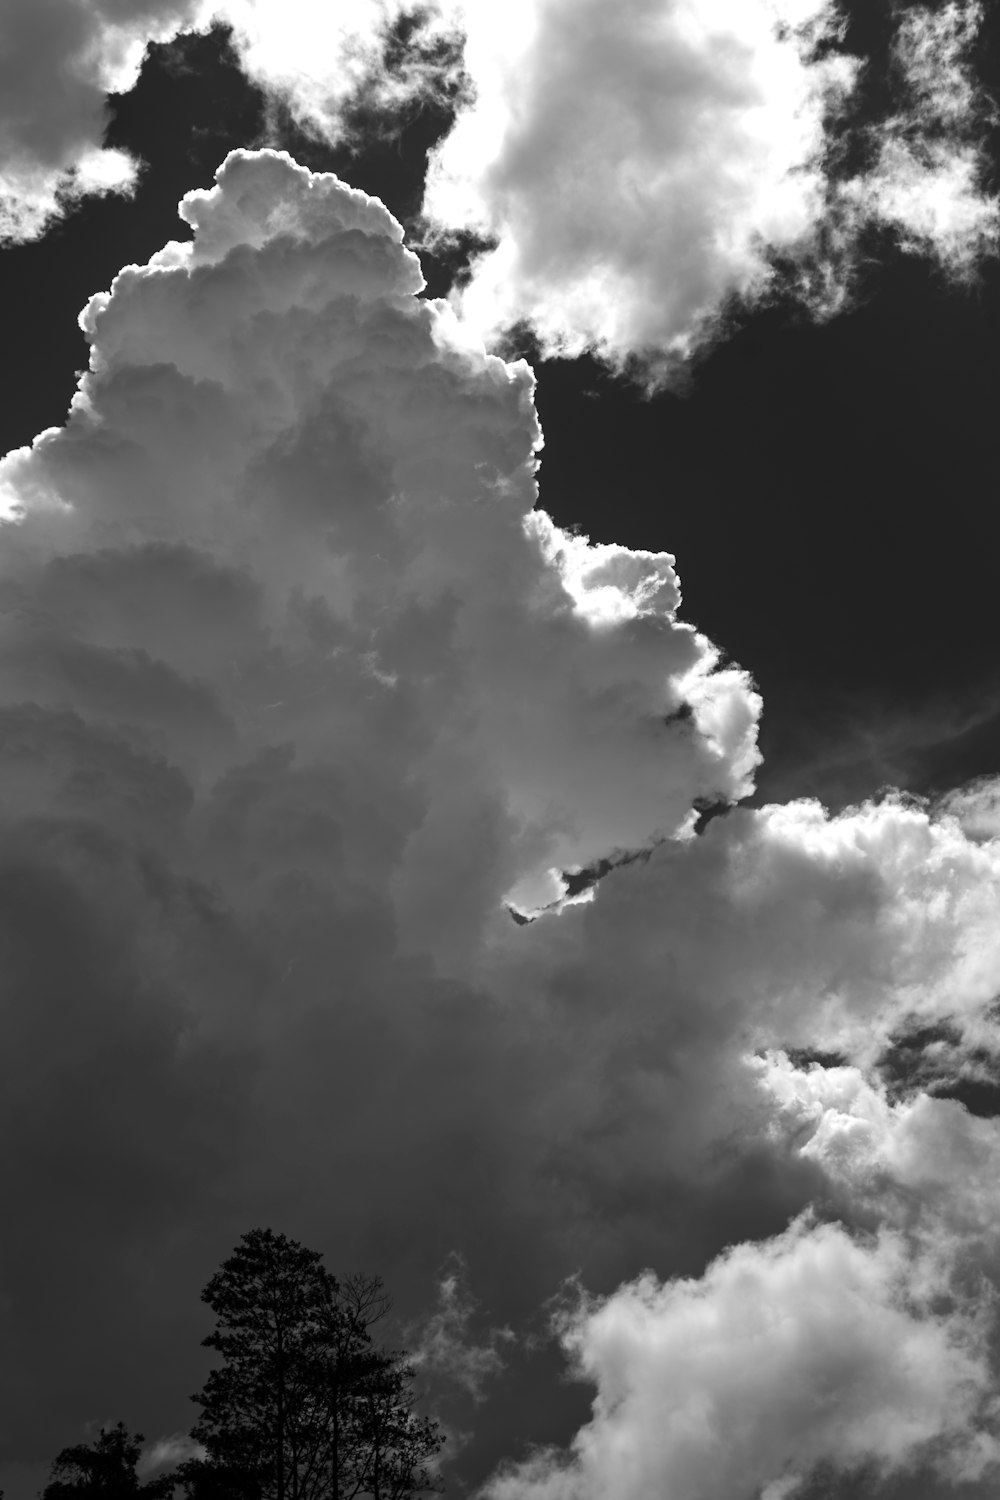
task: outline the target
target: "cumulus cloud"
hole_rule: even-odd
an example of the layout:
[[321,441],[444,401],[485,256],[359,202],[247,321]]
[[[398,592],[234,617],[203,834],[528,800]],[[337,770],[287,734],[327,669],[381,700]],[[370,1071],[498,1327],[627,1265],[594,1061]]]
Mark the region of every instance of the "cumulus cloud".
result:
[[1000,1460],[1000,1412],[992,1353],[1000,1229],[993,1188],[1000,1159],[1000,1123],[972,1118],[960,1104],[920,1094],[895,1104],[855,1066],[796,1068],[784,1053],[746,1058],[746,1066],[776,1110],[768,1131],[792,1154],[817,1166],[825,1179],[827,1223],[805,1214],[776,1237],[726,1250],[699,1278],[662,1281],[649,1272],[599,1299],[572,1288],[554,1323],[576,1377],[597,1387],[592,1416],[565,1451],[549,1448],[502,1468],[482,1490],[492,1500],[578,1500],[666,1493],[687,1499],[795,1495],[819,1469],[829,1477],[863,1471],[879,1479],[919,1470],[951,1486],[993,1475]]
[[[721,1347],[734,1279],[747,1272],[764,1305],[828,1275],[913,1357],[889,1385],[878,1432],[864,1422],[860,1396],[883,1369],[866,1337],[853,1360],[834,1339],[832,1386],[807,1359],[813,1336],[833,1339],[829,1303],[806,1296],[771,1371],[830,1393],[830,1410],[785,1451],[790,1418],[753,1408],[759,1433],[733,1439],[775,1476],[836,1454],[899,1465],[932,1429],[968,1471],[983,1352],[959,1315],[938,1321],[923,1291],[935,1253],[880,1219],[868,1244],[837,1228],[785,1227],[833,1176],[827,1163],[772,1130],[784,1106],[746,1063],[747,1050],[821,1045],[870,1070],[900,1027],[949,1021],[962,1046],[995,1051],[1000,845],[898,798],[831,818],[815,803],[730,812],[693,836],[697,799],[738,800],[751,788],[759,700],[748,678],[681,618],[673,558],[564,535],[536,505],[537,428],[529,367],[486,354],[446,304],[419,298],[423,277],[399,225],[379,202],[267,150],[230,155],[212,189],[187,194],[180,211],[195,235],[122,272],[82,313],[93,356],[67,421],[0,463],[6,514],[0,559],[2,818],[4,1089],[13,1124],[0,1155],[5,1198],[20,1208],[0,1255],[6,1342],[0,1381],[19,1458],[50,1454],[85,1401],[102,1417],[123,1388],[152,1404],[193,1386],[179,1341],[198,1347],[197,1289],[248,1223],[271,1222],[327,1250],[335,1267],[362,1264],[402,1278],[409,1305],[453,1246],[467,1256],[502,1324],[527,1314],[575,1265],[622,1292],[607,1304],[676,1338],[712,1304]],[[500,1346],[470,1338],[461,1283],[448,1279],[428,1344],[475,1386]],[[560,873],[629,851],[590,900],[515,926],[504,903],[538,907],[565,892]],[[714,1263],[703,1294],[669,1279],[680,1260],[700,1268],[736,1237],[750,1212],[763,1244]],[[734,1391],[706,1362],[702,1380],[724,1406]],[[642,1401],[621,1410],[641,1425],[661,1418]]]
[[[243,1216],[318,1169],[359,1214],[384,1194],[405,1219],[424,1171],[449,1171],[449,1142],[468,1111],[488,1153],[507,1084],[487,1084],[481,1111],[450,1078],[457,1059],[470,1078],[508,1075],[522,1046],[492,1007],[456,1012],[455,983],[484,982],[483,957],[516,932],[502,901],[547,894],[561,868],[686,829],[696,797],[738,797],[749,787],[758,699],[740,672],[716,672],[714,647],[678,618],[672,559],[564,539],[534,506],[537,432],[530,371],[471,349],[446,306],[419,300],[420,268],[383,205],[275,152],[233,154],[212,190],[189,194],[181,209],[196,236],[124,271],[82,314],[94,353],[67,424],[4,459],[2,698],[8,911],[20,960],[6,974],[11,1092],[22,1122],[7,1162],[8,1191],[23,1199],[76,1113],[69,1198],[94,1191],[88,1159],[120,1183],[137,1173],[145,1186],[118,1206],[117,1253],[99,1216],[80,1240],[122,1297],[143,1298],[141,1259],[168,1224],[198,1221],[222,1179]],[[450,1080],[376,1190],[372,1175],[401,1097],[421,1097],[433,1077]],[[9,1245],[6,1276],[25,1308],[37,1298],[28,1244],[45,1229],[25,1212],[23,1254]],[[123,1253],[135,1258],[135,1276],[112,1274]],[[93,1081],[101,1080],[101,1107],[83,1108]],[[17,1389],[31,1402],[32,1383],[21,1366]],[[254,1161],[249,1187],[231,1183]]]
[[515,26],[486,7],[468,7],[466,57],[475,92],[432,160],[424,209],[437,230],[467,229],[496,242],[474,262],[472,277],[457,299],[464,316],[490,336],[526,320],[550,355],[595,350],[617,366],[637,357],[654,375],[709,334],[728,299],[764,297],[774,283],[773,256],[801,266],[803,296],[818,314],[834,311],[849,295],[858,236],[870,222],[894,225],[906,247],[936,256],[951,269],[967,272],[995,244],[997,208],[979,184],[988,105],[971,72],[968,55],[983,15],[976,4],[908,11],[900,17],[893,62],[902,102],[891,116],[867,127],[875,166],[842,183],[829,177],[830,127],[845,116],[862,62],[836,45],[842,17],[827,0],[677,0],[637,0],[612,15],[600,3],[524,0]]
[[597,1],[525,0],[515,25],[486,7],[469,8],[466,57],[476,94],[432,159],[425,208],[434,223],[473,230],[498,242],[479,259],[460,301],[464,315],[489,332],[528,319],[549,351],[574,354],[593,347],[615,361],[653,350],[685,354],[728,295],[759,289],[768,279],[767,245],[791,247],[810,237],[823,208],[824,180],[820,163],[825,111],[851,84],[855,65],[843,56],[811,61],[810,43],[836,23],[832,8],[824,2],[777,9],[769,0],[746,3],[638,0],[612,14]]
[[967,1309],[946,1315],[934,1310],[942,1286],[931,1268],[915,1262],[900,1237],[884,1232],[862,1242],[840,1227],[799,1221],[772,1241],[735,1247],[711,1264],[701,1279],[661,1282],[647,1274],[600,1301],[586,1299],[560,1319],[561,1339],[579,1377],[597,1385],[593,1414],[566,1455],[547,1450],[496,1475],[482,1493],[496,1500],[586,1500],[599,1497],[627,1500],[661,1492],[685,1500],[736,1500],[751,1493],[790,1496],[821,1463],[842,1471],[872,1466],[885,1476],[927,1458],[955,1479],[976,1479],[997,1456],[998,1444],[982,1430],[983,1407],[989,1407],[990,1371],[981,1328]]

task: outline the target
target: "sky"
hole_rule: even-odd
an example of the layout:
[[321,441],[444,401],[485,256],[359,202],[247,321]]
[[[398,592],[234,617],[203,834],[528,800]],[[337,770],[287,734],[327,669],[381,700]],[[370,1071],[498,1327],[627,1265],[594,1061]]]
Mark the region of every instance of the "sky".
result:
[[1000,1084],[1000,677],[996,669],[995,352],[1000,321],[1000,28],[990,5],[807,0],[444,0],[417,13],[392,0],[7,0],[0,22],[0,272],[7,374],[0,403],[0,814],[5,1222],[0,1241],[0,1485],[10,1500],[34,1496],[56,1451],[119,1419],[146,1434],[149,1472],[181,1457],[207,1361],[201,1287],[247,1228],[266,1224],[322,1251],[332,1271],[382,1274],[430,1409],[445,1423],[447,1493],[494,1500],[986,1500],[1000,1476]]

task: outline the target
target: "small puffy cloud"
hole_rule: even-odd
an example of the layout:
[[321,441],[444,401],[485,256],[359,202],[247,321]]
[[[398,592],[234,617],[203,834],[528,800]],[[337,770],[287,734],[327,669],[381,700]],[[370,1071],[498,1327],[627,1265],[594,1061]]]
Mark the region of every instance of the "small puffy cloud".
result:
[[549,1450],[500,1472],[482,1492],[493,1500],[634,1500],[656,1493],[688,1500],[738,1500],[755,1492],[790,1496],[819,1464],[842,1472],[873,1465],[883,1476],[904,1471],[924,1459],[954,1479],[977,1478],[1000,1454],[1000,1448],[980,1423],[991,1405],[991,1372],[975,1307],[940,1310],[943,1286],[934,1266],[922,1262],[898,1235],[885,1231],[861,1240],[838,1226],[799,1221],[773,1240],[737,1246],[713,1262],[700,1279],[661,1282],[649,1273],[602,1300],[585,1299],[561,1319],[561,1339],[579,1377],[597,1385],[592,1417],[566,1453]]

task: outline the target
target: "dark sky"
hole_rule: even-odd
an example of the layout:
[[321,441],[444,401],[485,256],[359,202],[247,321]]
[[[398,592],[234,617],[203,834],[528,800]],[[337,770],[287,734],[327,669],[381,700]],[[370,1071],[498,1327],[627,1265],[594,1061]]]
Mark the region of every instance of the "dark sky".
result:
[[[566,1379],[564,1355],[543,1339],[546,1301],[574,1271],[602,1295],[650,1266],[660,1275],[698,1277],[723,1247],[777,1236],[811,1202],[820,1222],[874,1234],[879,1211],[861,1190],[848,1209],[818,1163],[749,1128],[737,1059],[759,1044],[890,1074],[904,1050],[867,1050],[866,1029],[926,1021],[912,1067],[948,1070],[966,1035],[919,997],[885,1022],[879,984],[909,996],[918,961],[946,988],[946,936],[898,956],[888,895],[899,863],[906,920],[933,904],[918,843],[865,866],[866,830],[814,869],[781,830],[771,846],[744,811],[713,820],[697,845],[661,849],[613,874],[578,950],[526,928],[529,957],[441,977],[425,959],[404,963],[375,888],[398,854],[392,838],[412,812],[388,771],[369,793],[337,782],[336,911],[328,917],[306,878],[275,876],[272,902],[232,916],[210,882],[149,861],[127,877],[98,836],[53,832],[64,804],[13,839],[0,875],[15,976],[27,999],[16,1017],[26,1055],[56,1059],[17,1119],[27,1144],[10,1171],[10,1197],[27,1205],[7,1244],[6,1275],[24,1294],[6,1311],[15,1347],[41,1350],[30,1390],[49,1394],[3,1436],[7,1496],[27,1500],[56,1444],[76,1440],[82,1424],[121,1417],[153,1437],[186,1428],[204,1328],[196,1291],[252,1212],[338,1256],[358,1257],[390,1277],[404,1337],[450,1248],[465,1256],[480,1307],[472,1334],[510,1322],[518,1330],[498,1399],[447,1408],[473,1433],[454,1468],[456,1494],[535,1442],[565,1442],[587,1417],[593,1389]],[[540,503],[558,524],[600,541],[676,555],[683,615],[751,674],[764,699],[757,790],[747,807],[817,796],[833,813],[890,785],[931,797],[996,772],[1000,753],[1000,670],[995,649],[1000,530],[994,502],[1000,267],[988,258],[964,285],[884,231],[870,232],[849,308],[819,324],[786,294],[765,308],[728,307],[724,326],[669,388],[652,393],[595,359],[534,359],[541,429]],[[378,197],[416,234],[427,152],[452,124],[444,103],[384,116],[356,107],[350,148],[312,140],[243,76],[223,29],[151,46],[135,90],[110,100],[106,144],[129,149],[144,163],[135,197],[85,200],[38,240],[0,252],[7,380],[0,416],[0,452],[63,422],[88,350],[75,320],[89,297],[190,229],[175,214],[182,194],[209,185],[227,151],[271,144]],[[870,60],[833,176],[864,150],[866,121],[886,113],[891,7],[856,1],[841,46]],[[243,879],[226,831],[280,767],[281,748],[263,754],[203,820],[220,887]],[[255,824],[268,863],[299,839],[304,870],[326,836],[306,782]],[[161,992],[207,998],[205,1054],[177,1081],[175,1034],[142,1007]],[[504,848],[500,816],[470,797],[438,838],[470,852],[457,878],[475,909],[477,852]],[[964,921],[984,949],[996,922],[976,848],[953,856]],[[199,621],[244,608],[238,582],[220,570],[172,629],[197,658]],[[809,1493],[933,1500],[951,1491],[940,1480],[823,1479]],[[375,751],[349,747],[359,787],[373,758],[423,754],[425,728],[386,715]],[[954,1066],[992,1115],[992,1056],[979,1031]],[[510,1022],[522,962],[544,973],[553,1011]],[[115,581],[65,572],[42,604],[54,619]],[[392,648],[446,634],[449,614],[420,605],[397,626]],[[462,257],[424,253],[429,295],[445,295]],[[988,11],[976,59],[985,82],[996,77],[995,15]],[[433,927],[437,843],[428,843],[426,887],[413,901]],[[346,997],[334,1020],[304,997],[308,984]],[[899,1399],[922,1413],[945,1401],[928,1382]],[[769,896],[754,905],[739,874],[756,860]],[[31,734],[6,726],[18,763],[31,760]],[[112,389],[123,410],[143,393],[130,377]],[[312,651],[323,630],[303,606],[299,623]],[[368,1132],[362,1167],[350,1155],[358,1119]],[[660,986],[681,997],[665,1017],[653,1005]],[[510,350],[538,354],[530,332],[514,331]],[[92,671],[84,656],[68,658],[67,681]],[[308,473],[311,454],[291,452],[292,473]],[[146,906],[168,914],[148,939]],[[976,1135],[978,1172],[993,1146]],[[106,1343],[95,1310],[112,1309]],[[440,779],[467,775],[458,757]]]

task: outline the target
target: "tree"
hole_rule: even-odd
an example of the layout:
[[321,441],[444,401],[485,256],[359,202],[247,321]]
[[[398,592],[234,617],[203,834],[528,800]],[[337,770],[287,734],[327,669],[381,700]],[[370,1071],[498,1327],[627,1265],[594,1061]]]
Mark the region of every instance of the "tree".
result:
[[120,1421],[113,1428],[103,1427],[94,1444],[70,1446],[61,1450],[52,1464],[50,1481],[41,1493],[41,1500],[82,1500],[86,1497],[100,1497],[104,1500],[166,1500],[173,1493],[175,1482],[171,1474],[142,1483],[135,1472],[144,1439],[142,1434],[131,1434]]
[[269,1229],[255,1229],[244,1235],[232,1255],[209,1281],[201,1297],[216,1315],[216,1327],[203,1343],[223,1356],[194,1400],[202,1409],[191,1435],[207,1449],[207,1459],[188,1462],[180,1472],[190,1500],[353,1500],[364,1495],[376,1500],[404,1500],[436,1487],[430,1467],[442,1441],[437,1424],[415,1415],[411,1370],[403,1355],[376,1348],[369,1331],[390,1306],[378,1278],[355,1276],[342,1285],[323,1267],[321,1255]]
[[374,1500],[400,1500],[437,1488],[431,1465],[444,1440],[436,1423],[413,1412],[414,1397],[407,1387],[415,1372],[400,1356],[382,1356],[380,1365],[355,1387],[350,1433],[336,1495],[339,1500],[352,1500],[355,1495],[371,1495]]

